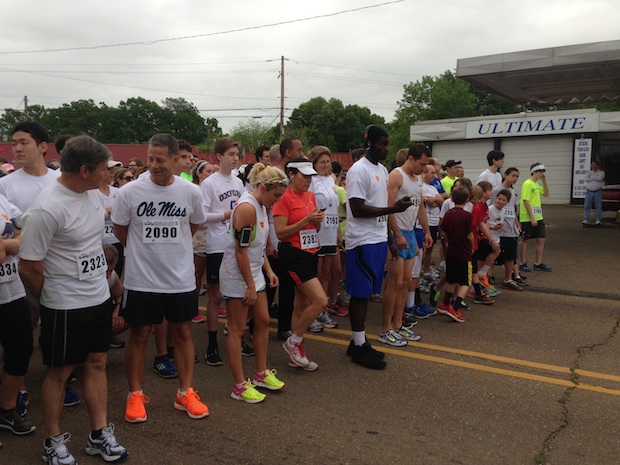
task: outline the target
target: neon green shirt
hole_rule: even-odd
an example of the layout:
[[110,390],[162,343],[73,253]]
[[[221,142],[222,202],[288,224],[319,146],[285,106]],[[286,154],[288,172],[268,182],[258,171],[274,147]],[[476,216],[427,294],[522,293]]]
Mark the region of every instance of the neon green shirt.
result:
[[444,177],[441,181],[441,183],[446,193],[449,195],[451,194],[451,190],[455,182],[458,178],[459,177],[455,177],[454,179],[449,178],[448,176],[444,176]]
[[345,204],[346,206],[346,190],[341,186],[336,186],[335,189],[337,195],[339,204],[338,211],[340,222],[341,235],[344,238],[347,222],[346,209]]
[[181,172],[180,175],[180,177],[187,180],[191,182],[193,181],[192,179],[192,175],[185,172]]
[[530,179],[529,179],[524,182],[521,190],[520,205],[520,216],[519,218],[521,222],[531,222],[532,220],[525,206],[524,202],[525,200],[529,201],[535,220],[539,221],[543,219],[542,211],[541,196],[544,192],[543,187]]

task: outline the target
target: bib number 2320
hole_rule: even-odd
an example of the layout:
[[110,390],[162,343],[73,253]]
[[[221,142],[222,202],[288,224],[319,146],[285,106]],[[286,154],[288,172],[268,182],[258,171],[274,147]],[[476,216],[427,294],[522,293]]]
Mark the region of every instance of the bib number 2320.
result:
[[78,275],[79,280],[86,280],[105,273],[107,268],[107,264],[102,247],[88,252],[81,253],[77,255]]

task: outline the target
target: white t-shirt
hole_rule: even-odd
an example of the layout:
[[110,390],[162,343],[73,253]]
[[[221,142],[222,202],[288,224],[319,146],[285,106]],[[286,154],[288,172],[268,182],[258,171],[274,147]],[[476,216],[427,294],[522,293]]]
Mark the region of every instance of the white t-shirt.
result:
[[[519,231],[517,228],[516,219],[518,215],[519,211],[518,211],[520,203],[518,195],[513,187],[507,188],[511,193],[511,198],[502,210],[504,221],[504,226],[501,232],[501,237],[519,237]],[[493,196],[490,200],[494,203],[499,192],[504,189],[503,185],[493,189]]]
[[396,195],[396,200],[404,197],[411,196],[412,201],[412,205],[402,212],[394,213],[394,216],[398,227],[402,230],[412,231],[415,228],[418,217],[421,201],[422,203],[422,179],[417,175],[415,181],[407,175],[401,167],[396,168],[402,177],[402,184]]
[[[12,302],[25,296],[25,290],[18,273],[18,255],[7,255],[4,261],[0,265],[0,304],[4,304]],[[16,229],[12,221],[15,218],[19,218],[22,214],[20,210],[12,204],[2,195],[0,195],[0,236],[3,239],[10,239],[14,238]]]
[[43,261],[43,286],[39,303],[49,308],[60,310],[80,309],[100,305],[110,297],[106,276],[107,265],[102,246],[102,233],[105,213],[96,190],[90,190],[83,193],[74,192],[57,182],[42,191],[22,218],[23,226],[20,248],[20,258],[32,261]]
[[490,182],[494,189],[502,184],[503,180],[501,173],[497,172],[493,173],[490,169],[487,169],[481,173],[477,179],[476,184],[482,181],[486,181]]
[[319,246],[337,246],[339,222],[338,208],[339,204],[338,197],[335,191],[335,183],[332,177],[328,175],[324,176],[314,175],[309,190],[314,193],[317,206],[318,209],[325,208],[324,215],[320,230],[318,232]]
[[[113,226],[110,215],[106,210],[105,218],[105,223],[103,231],[103,244],[114,244],[120,242],[113,233]],[[109,188],[109,195],[107,196],[102,192],[98,189],[97,191],[102,202],[104,209],[105,210],[113,207],[116,196],[119,190],[118,188],[111,186]]]
[[40,176],[33,176],[27,173],[22,169],[17,170],[9,175],[0,178],[0,194],[4,195],[8,200],[20,210],[25,213],[37,197],[40,192],[55,181],[60,175],[60,171],[47,168],[47,174]]
[[[266,209],[258,203],[256,199],[249,193],[244,193],[236,204],[249,203],[256,209],[256,223],[253,228],[250,246],[246,248],[256,291],[264,290],[266,283],[262,270],[264,262],[266,246],[269,234],[269,224]],[[237,242],[232,229],[226,238],[226,247],[219,272],[220,280],[220,291],[224,296],[236,298],[243,298],[247,289],[247,285],[241,274],[236,257],[235,247]],[[234,217],[234,209],[231,218],[231,224]]]
[[124,286],[129,290],[167,294],[189,292],[195,290],[194,264],[191,228],[190,224],[198,225],[205,222],[206,218],[199,187],[175,175],[173,183],[167,186],[156,185],[149,176],[142,181],[129,183],[119,190],[112,213],[112,223],[129,227],[127,236]]
[[[488,210],[488,215],[487,224],[489,227],[492,238],[498,243],[500,242],[500,237],[506,236],[504,215],[503,210],[499,210],[493,205],[491,205]],[[503,227],[499,229],[491,229],[499,223],[503,223]]]
[[385,209],[388,205],[388,198],[387,183],[388,173],[385,167],[380,163],[374,164],[364,157],[353,164],[347,173],[347,201],[346,205],[348,221],[345,234],[346,249],[349,250],[362,245],[379,244],[387,241],[387,214],[374,218],[357,218],[353,216],[350,207],[350,199],[356,198],[364,200],[364,204]]
[[207,254],[219,253],[223,253],[225,249],[226,238],[230,230],[230,221],[223,219],[224,212],[232,210],[244,191],[243,182],[237,177],[230,175],[224,175],[219,172],[216,172],[203,181],[200,188],[203,200],[207,213],[217,219],[213,221],[209,218],[206,234],[206,248]]
[[[439,223],[439,219],[440,207],[436,206],[432,207],[425,203],[427,217],[429,226],[437,226]],[[425,183],[423,185],[423,197],[430,197],[435,199],[438,194],[438,190],[432,185]]]
[[[450,198],[444,201],[440,210],[439,217],[441,219],[443,219],[447,211],[455,207],[455,205],[454,201]],[[473,205],[472,203],[468,201],[463,208],[464,210],[470,212],[470,214],[473,210]]]

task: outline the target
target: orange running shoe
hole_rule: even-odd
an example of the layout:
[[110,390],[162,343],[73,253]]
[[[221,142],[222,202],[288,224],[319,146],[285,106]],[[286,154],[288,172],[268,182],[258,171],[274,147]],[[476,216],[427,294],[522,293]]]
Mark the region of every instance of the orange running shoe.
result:
[[137,423],[146,421],[147,415],[145,407],[145,403],[149,403],[149,398],[139,391],[134,391],[129,394],[127,398],[125,417],[125,421],[132,423]]
[[179,396],[178,390],[174,404],[175,409],[187,412],[188,416],[194,419],[198,419],[203,418],[209,415],[209,409],[204,403],[200,402],[200,398],[196,392],[190,386],[185,395]]

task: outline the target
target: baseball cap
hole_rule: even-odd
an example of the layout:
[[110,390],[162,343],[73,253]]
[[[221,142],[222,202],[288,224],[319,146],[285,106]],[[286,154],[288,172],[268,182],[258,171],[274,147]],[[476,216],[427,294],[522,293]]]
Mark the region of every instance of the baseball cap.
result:
[[110,160],[109,159],[108,164],[107,166],[109,170],[109,168],[118,167],[122,166],[122,163],[118,161]]
[[445,165],[446,168],[449,168],[454,166],[462,164],[461,163],[461,161],[449,160],[448,160]]
[[9,163],[5,163],[0,166],[0,169],[8,173],[15,171],[15,167],[11,164]]
[[308,162],[291,162],[287,164],[287,169],[292,168],[298,169],[302,174],[308,176],[312,175],[316,175],[318,174],[314,169],[312,164],[309,160]]

